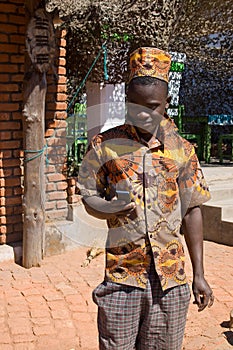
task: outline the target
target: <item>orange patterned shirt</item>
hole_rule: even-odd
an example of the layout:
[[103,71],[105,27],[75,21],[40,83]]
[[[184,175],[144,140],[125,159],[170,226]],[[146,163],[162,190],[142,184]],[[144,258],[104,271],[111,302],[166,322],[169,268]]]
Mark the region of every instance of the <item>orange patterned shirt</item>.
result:
[[175,126],[171,119],[165,115],[159,127],[156,137],[152,138],[148,143],[139,138],[135,128],[131,125],[125,124],[99,134],[92,140],[79,172],[78,185],[84,195],[97,195],[110,201],[116,194],[116,188],[129,191],[132,200],[136,203],[137,217],[123,219],[115,217],[107,222],[109,230],[106,245],[106,257],[105,280],[138,287],[146,288],[152,258],[163,289],[164,290],[187,282],[184,268],[185,259],[180,230],[182,219],[188,208],[200,205],[208,200],[210,196],[204,177],[194,150],[193,146],[179,135]]

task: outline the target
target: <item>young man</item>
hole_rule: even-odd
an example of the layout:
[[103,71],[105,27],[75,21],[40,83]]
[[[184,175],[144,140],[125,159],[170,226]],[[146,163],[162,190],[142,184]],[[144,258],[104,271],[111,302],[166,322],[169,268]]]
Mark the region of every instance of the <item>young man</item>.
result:
[[[123,350],[141,349],[146,350],[177,350],[181,349],[188,307],[190,300],[190,293],[184,270],[184,252],[180,231],[184,234],[193,266],[193,294],[199,311],[213,304],[213,292],[204,278],[202,220],[200,205],[209,199],[209,193],[193,147],[177,133],[177,129],[165,112],[170,102],[168,95],[168,76],[171,60],[169,54],[156,48],[140,48],[131,54],[130,63],[131,72],[127,95],[128,107],[126,123],[98,135],[93,139],[82,165],[79,176],[79,184],[83,192],[83,201],[87,212],[95,217],[107,220],[109,231],[106,246],[106,259],[105,280],[93,291],[93,298],[98,307],[98,324],[100,349]],[[126,202],[116,198],[120,190],[129,195],[132,202]]]

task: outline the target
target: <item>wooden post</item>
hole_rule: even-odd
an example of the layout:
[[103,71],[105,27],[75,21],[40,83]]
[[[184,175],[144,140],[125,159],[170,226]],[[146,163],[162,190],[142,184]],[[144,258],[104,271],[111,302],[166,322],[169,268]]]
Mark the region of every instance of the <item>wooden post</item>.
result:
[[27,268],[35,266],[40,266],[43,255],[43,244],[45,220],[45,195],[44,172],[44,141],[45,107],[45,102],[47,86],[46,79],[46,73],[50,66],[54,51],[50,49],[55,47],[49,43],[53,41],[53,25],[49,22],[49,17],[43,8],[37,9],[38,1],[26,1],[25,6],[31,18],[28,24],[26,35],[26,47],[24,89],[24,105],[23,112],[25,161],[24,166],[24,188],[23,211],[24,216],[23,235],[23,266]]

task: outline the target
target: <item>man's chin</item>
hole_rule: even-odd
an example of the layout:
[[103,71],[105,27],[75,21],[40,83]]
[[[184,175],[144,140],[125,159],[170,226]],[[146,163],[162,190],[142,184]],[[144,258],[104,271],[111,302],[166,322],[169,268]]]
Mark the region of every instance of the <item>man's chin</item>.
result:
[[155,128],[151,127],[147,127],[135,126],[139,133],[142,134],[149,134],[153,135],[154,131],[155,133]]

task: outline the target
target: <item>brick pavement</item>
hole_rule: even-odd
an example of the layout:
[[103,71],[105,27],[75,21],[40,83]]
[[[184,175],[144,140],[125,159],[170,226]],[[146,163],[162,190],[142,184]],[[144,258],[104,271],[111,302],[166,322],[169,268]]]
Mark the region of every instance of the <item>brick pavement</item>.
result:
[[[102,280],[104,261],[104,255],[99,256],[86,268],[81,268],[80,266],[85,257],[85,248],[78,248],[69,252],[44,259],[41,267],[27,270],[13,263],[0,263],[0,350],[69,350],[73,349],[92,350],[98,350],[96,320],[96,308],[91,299],[92,289]],[[233,332],[228,329],[229,314],[233,306],[233,277],[232,254],[233,248],[205,241],[205,257],[206,275],[213,288],[216,299],[215,304],[211,309],[206,310],[202,313],[197,313],[195,305],[190,305],[185,335],[183,350],[223,350],[232,349],[233,339]],[[187,261],[187,270],[190,277],[190,263]]]

